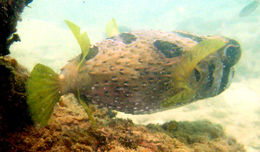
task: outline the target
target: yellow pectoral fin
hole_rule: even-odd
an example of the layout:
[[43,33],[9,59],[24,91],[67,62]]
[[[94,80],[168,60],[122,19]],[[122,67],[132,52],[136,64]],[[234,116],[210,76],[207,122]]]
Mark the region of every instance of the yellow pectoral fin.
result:
[[202,60],[209,55],[215,52],[221,48],[225,45],[225,42],[221,40],[217,39],[207,39],[202,41],[193,48],[190,51],[187,55],[186,58],[186,60],[190,60],[191,64],[192,62],[192,67],[194,67]]
[[174,76],[178,77],[182,77],[183,79],[187,79],[190,75],[199,62],[206,58],[209,55],[224,47],[225,43],[224,41],[217,39],[207,39],[205,40],[204,40],[199,43],[190,50],[186,52],[183,57],[183,61],[174,68],[176,68],[175,71]]
[[77,91],[77,97],[80,105],[83,107],[87,114],[89,118],[89,119],[91,122],[92,127],[95,127],[96,125],[95,121],[92,115],[92,113],[87,103],[80,98],[80,93],[78,89]]
[[120,33],[115,20],[113,17],[107,24],[106,27],[106,31],[107,37],[110,37],[108,38],[113,37],[119,35]]
[[176,105],[183,104],[190,102],[193,98],[196,93],[197,88],[192,88],[189,81],[190,81],[190,77],[193,71],[197,66],[198,63],[204,59],[209,55],[224,47],[225,43],[224,41],[217,39],[207,39],[202,41],[190,50],[185,53],[187,54],[184,54],[182,62],[175,66],[174,72],[172,75],[173,80],[174,78],[175,85],[174,85],[176,90],[182,90],[176,94],[172,97],[162,103],[163,108],[164,107],[168,107]]
[[168,108],[176,106],[176,107],[182,105],[183,105],[190,102],[194,96],[195,95],[195,91],[191,90],[187,85],[186,88],[182,88],[185,89],[181,91],[175,94],[175,95],[164,101],[163,101],[161,106],[164,108]]

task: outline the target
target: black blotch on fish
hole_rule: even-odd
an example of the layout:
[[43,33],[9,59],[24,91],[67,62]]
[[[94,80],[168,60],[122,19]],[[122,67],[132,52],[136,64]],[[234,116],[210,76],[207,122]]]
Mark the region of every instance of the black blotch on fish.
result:
[[233,66],[234,65],[236,60],[235,61],[236,57],[234,57],[238,55],[235,47],[229,47],[228,49],[227,47],[226,53],[226,57],[229,63],[228,62],[229,66]]
[[122,33],[119,35],[123,42],[123,43],[128,44],[129,44],[136,40],[137,39],[136,36],[132,35],[134,34],[126,33]]
[[228,83],[230,72],[230,66],[225,66],[224,65],[223,72],[221,80],[220,87],[218,91],[218,94],[224,91]]
[[241,56],[241,50],[238,43],[237,42],[233,40],[229,40],[230,44],[233,44],[230,47],[226,48],[225,52],[224,60],[222,61],[224,66],[223,68],[223,72],[221,80],[220,87],[218,91],[218,94],[224,91],[228,84],[230,75],[231,74],[232,78],[234,73],[231,73],[231,67],[235,65],[237,63]]
[[[88,54],[85,58],[86,62],[87,61],[95,57],[98,53],[98,48],[99,47],[95,46],[91,48],[90,49]],[[81,60],[82,57],[82,53],[80,58]]]
[[205,88],[209,88],[208,89],[212,87],[214,80],[213,73],[214,75],[215,68],[216,68],[214,64],[210,64],[208,67],[208,71],[207,82],[205,86]]
[[199,71],[195,68],[194,70],[194,74],[197,82],[201,79],[201,76]]
[[156,40],[153,44],[160,52],[164,54],[166,58],[171,58],[179,56],[183,55],[182,54],[182,48],[178,47],[176,44],[166,41],[160,40]]
[[239,60],[241,56],[241,51],[239,45],[236,41],[232,40],[229,40],[231,45],[231,47],[230,45],[227,49],[226,47],[224,54],[225,52],[225,57],[223,61],[223,62],[225,66],[229,66],[230,67],[235,65]]
[[176,33],[181,36],[192,39],[193,40],[197,42],[199,42],[203,40],[203,39],[197,36],[190,34],[176,31],[175,33]]

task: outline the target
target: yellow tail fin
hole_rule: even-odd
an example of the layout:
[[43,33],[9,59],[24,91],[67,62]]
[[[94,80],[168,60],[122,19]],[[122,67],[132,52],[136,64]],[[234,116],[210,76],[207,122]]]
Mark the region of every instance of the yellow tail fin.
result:
[[32,71],[30,76],[27,82],[26,86],[27,104],[28,104],[32,119],[36,125],[40,126],[41,127],[47,124],[48,121],[53,111],[55,105],[59,100],[60,96],[59,91],[59,81],[58,74],[57,74],[50,68],[46,66],[41,64],[37,64]]

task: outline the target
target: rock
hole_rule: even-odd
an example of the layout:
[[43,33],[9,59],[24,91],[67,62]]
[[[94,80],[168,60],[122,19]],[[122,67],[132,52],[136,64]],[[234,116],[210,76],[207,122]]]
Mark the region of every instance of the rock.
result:
[[62,97],[65,106],[56,105],[54,112],[47,126],[42,128],[27,127],[24,131],[16,133],[10,134],[7,140],[12,146],[12,151],[62,151],[66,152],[73,151],[94,151],[101,152],[105,151],[114,152],[124,151],[129,152],[158,152],[156,151],[167,152],[172,151],[187,152],[202,151],[209,152],[213,151],[224,152],[230,151],[245,152],[245,148],[233,139],[226,136],[221,126],[205,121],[183,122],[169,122],[162,125],[152,125],[146,126],[134,124],[131,120],[127,119],[110,118],[107,109],[98,109],[91,105],[92,113],[96,121],[96,126],[92,126],[83,108],[77,104],[76,98],[71,94]]
[[26,125],[31,124],[31,121],[27,108],[25,92],[25,83],[29,75],[28,71],[25,68],[18,64],[16,60],[8,56],[4,56],[6,57],[0,57],[0,74],[1,72],[0,79],[0,123],[0,140],[10,132],[17,131],[23,129]]
[[12,34],[16,32],[16,29],[17,21],[20,20],[20,14],[23,10],[25,6],[26,6],[33,1],[31,0],[1,0],[0,3],[0,56],[8,55],[10,53],[9,50],[10,45],[14,42],[20,40],[18,35],[16,34]]

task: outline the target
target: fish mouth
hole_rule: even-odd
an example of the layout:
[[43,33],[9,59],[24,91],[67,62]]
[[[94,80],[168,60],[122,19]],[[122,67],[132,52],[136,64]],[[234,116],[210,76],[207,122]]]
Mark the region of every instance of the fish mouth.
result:
[[241,51],[239,43],[237,41],[230,39],[228,39],[227,43],[225,46],[209,56],[208,58],[202,61],[198,64],[198,69],[194,69],[194,77],[193,79],[199,83],[199,88],[196,96],[195,99],[201,99],[215,96],[221,93],[228,88],[234,76],[235,68],[234,70],[234,65],[236,65],[239,60],[241,56]]

